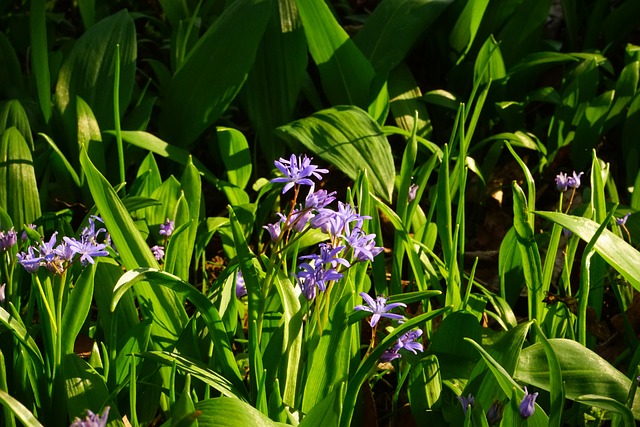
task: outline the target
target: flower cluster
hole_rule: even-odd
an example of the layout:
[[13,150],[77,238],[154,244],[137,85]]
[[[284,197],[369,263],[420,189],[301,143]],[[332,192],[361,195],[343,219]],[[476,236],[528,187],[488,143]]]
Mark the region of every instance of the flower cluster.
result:
[[580,187],[581,183],[581,177],[585,172],[581,172],[578,174],[574,171],[571,177],[565,173],[560,172],[556,177],[555,180],[556,185],[559,191],[564,192],[569,188],[576,189]]
[[105,427],[107,424],[109,411],[110,407],[106,407],[102,415],[98,415],[89,410],[86,411],[86,416],[84,420],[77,418],[74,421],[69,427]]
[[57,237],[58,233],[57,231],[50,237],[49,241],[43,241],[36,245],[27,247],[26,252],[24,251],[17,254],[18,261],[25,269],[28,273],[34,273],[38,271],[40,267],[46,267],[50,272],[62,273],[70,263],[78,258],[83,266],[95,262],[94,257],[108,256],[109,252],[106,250],[107,244],[103,243],[99,243],[101,233],[104,233],[104,240],[109,240],[105,227],[96,229],[96,221],[102,223],[102,220],[96,216],[89,217],[89,225],[82,230],[79,240],[75,238],[64,236],[59,243]]
[[[329,172],[311,163],[312,158],[292,154],[288,160],[282,158],[273,164],[286,176],[273,179],[272,183],[285,183],[282,194],[294,188],[294,206],[288,216],[279,213],[279,220],[275,223],[264,226],[273,241],[277,244],[288,239],[290,232],[302,233],[310,229],[320,230],[329,236],[329,242],[319,245],[320,254],[301,256],[299,270],[295,278],[307,300],[314,300],[318,290],[325,292],[330,283],[343,278],[342,272],[356,262],[372,261],[384,249],[375,245],[375,234],[367,234],[363,229],[364,221],[371,218],[360,214],[351,204],[339,201],[337,211],[328,206],[336,200],[335,192],[330,193],[323,189],[315,190],[315,183],[311,178],[322,179],[321,174]],[[296,199],[302,184],[310,187],[304,202],[296,206]]]

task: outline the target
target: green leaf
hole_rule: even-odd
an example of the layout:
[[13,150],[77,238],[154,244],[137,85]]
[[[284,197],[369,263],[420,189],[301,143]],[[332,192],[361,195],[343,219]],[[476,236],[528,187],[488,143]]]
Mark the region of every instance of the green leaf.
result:
[[14,126],[4,132],[0,139],[0,206],[4,208],[11,218],[14,225],[18,228],[25,224],[33,223],[41,214],[40,201],[31,152],[23,136]]
[[297,0],[298,9],[311,55],[317,65],[324,91],[330,102],[334,105],[353,105],[365,109],[372,99],[372,84],[374,80],[374,69],[363,54],[336,20],[326,3],[314,0]]
[[29,24],[30,22],[31,51],[32,69],[34,73],[39,104],[46,124],[48,123],[52,114],[51,91],[51,83],[49,67],[49,60],[47,42],[47,35],[45,5],[45,0],[34,0],[31,3]]
[[160,117],[160,131],[171,142],[180,146],[188,146],[208,127],[218,119],[238,93],[247,77],[269,17],[269,2],[264,0],[240,0],[230,3],[189,53],[169,83],[166,92],[164,105]]
[[31,149],[33,150],[34,144],[29,118],[21,102],[17,98],[1,103],[0,114],[0,135],[5,132],[8,128],[15,127],[19,130]]
[[257,51],[255,61],[241,92],[244,109],[258,135],[258,140],[263,156],[270,161],[282,155],[285,149],[283,142],[275,136],[274,131],[277,127],[286,124],[292,120],[306,72],[308,55],[304,30],[297,24],[295,29],[284,23],[285,15],[292,7],[293,18],[297,19],[297,10],[295,0],[271,1],[271,10],[267,27]]
[[95,413],[101,413],[106,406],[110,406],[109,419],[114,420],[121,419],[117,407],[111,399],[111,396],[102,376],[95,371],[90,365],[74,353],[70,353],[64,357],[63,366],[64,377],[67,399],[68,410],[70,419],[79,418],[84,418],[87,409],[91,410]]
[[252,164],[249,146],[245,137],[240,131],[230,128],[219,127],[217,130],[217,139],[221,156],[227,172],[228,181],[232,184],[242,189],[246,187],[251,177]]
[[120,111],[125,112],[129,103],[135,79],[137,48],[136,32],[133,20],[129,13],[124,9],[97,23],[86,31],[76,42],[69,55],[62,64],[56,87],[57,106],[64,117],[68,132],[74,129],[76,96],[81,96],[91,108],[98,122],[103,128],[110,129],[114,127],[114,75],[116,55],[116,47],[120,45]]
[[547,360],[549,372],[549,388],[551,404],[550,405],[550,414],[549,427],[555,426],[560,427],[562,424],[562,414],[565,401],[564,385],[561,366],[552,346],[543,333],[537,322],[533,322],[537,332],[536,336],[543,347]]
[[9,410],[15,414],[17,419],[26,427],[44,427],[38,421],[36,417],[19,401],[6,392],[0,389],[0,402],[5,408]]
[[74,286],[70,293],[68,302],[64,310],[62,317],[61,337],[63,354],[73,353],[76,338],[82,327],[90,310],[93,296],[94,282],[94,277],[96,269],[96,264],[89,264],[83,271],[80,276],[76,281]]
[[452,48],[461,55],[460,59],[468,52],[472,45],[488,6],[490,0],[469,0],[465,5],[449,35],[449,42]]
[[4,33],[0,32],[0,97],[4,99],[18,99],[25,97],[25,86],[19,60],[11,43]]
[[578,397],[576,401],[583,404],[593,406],[622,415],[623,425],[626,427],[632,427],[636,425],[632,411],[622,403],[616,400],[598,395],[589,394]]
[[402,61],[418,38],[428,30],[452,0],[384,0],[378,5],[354,38],[354,42],[358,45],[377,73],[384,75],[394,68]]
[[224,375],[234,386],[234,395],[245,397],[244,387],[226,332],[223,327],[219,313],[208,299],[194,287],[178,277],[163,271],[151,268],[139,268],[127,272],[122,276],[116,285],[111,306],[112,312],[121,298],[132,285],[146,281],[154,285],[154,289],[158,289],[158,285],[169,288],[176,294],[181,297],[189,300],[198,310],[208,328],[214,343],[213,349],[216,356],[216,361]]
[[286,427],[288,424],[274,422],[266,416],[253,407],[246,403],[236,399],[230,399],[221,397],[200,401],[195,406],[197,411],[202,412],[198,417],[198,425],[201,427],[234,427],[241,426],[264,427]]
[[326,161],[333,164],[340,169],[354,181],[357,177],[359,172],[366,170],[374,193],[378,195],[386,201],[390,202],[394,185],[395,173],[395,168],[390,146],[379,125],[364,111],[356,107],[342,106],[319,111],[306,118],[295,121],[285,126],[278,128],[278,132],[293,144],[298,140],[308,149]]
[[310,410],[297,427],[313,427],[338,426],[342,410],[342,405],[345,389],[345,383],[341,381],[336,388]]
[[[142,131],[123,131],[122,136],[123,140],[131,144],[172,160],[185,166],[191,161],[203,177],[208,181],[213,184],[225,194],[232,205],[238,205],[248,203],[249,199],[248,195],[241,189],[225,181],[219,179],[205,166],[199,160],[192,158],[189,151],[169,144],[155,136],[149,133]],[[113,132],[106,132],[111,134]]]
[[[600,237],[595,244],[595,250],[599,254],[613,267],[621,274],[638,290],[640,290],[640,253],[633,247],[624,240],[605,229]],[[548,212],[536,211],[536,215],[556,223],[569,230],[583,240],[589,242],[597,231],[600,224],[588,219],[573,216],[555,212]]]
[[[104,177],[95,168],[88,157],[86,150],[82,150],[80,161],[97,208],[117,248],[123,266],[130,270],[137,268],[141,266],[158,268],[158,264],[131,217],[114,190]],[[152,289],[150,285],[142,282],[137,284],[136,291],[141,306],[153,310],[155,320],[153,333],[168,340],[167,346],[176,339],[187,319],[185,310],[169,291],[165,290]]]
[[[572,340],[564,339],[548,339],[549,343],[553,349],[561,369],[567,399],[575,400],[596,390],[599,395],[625,404],[632,381],[591,350]],[[522,351],[514,377],[518,380],[546,390],[550,390],[549,369],[543,344],[536,343]],[[640,399],[636,398],[633,407],[634,418],[640,419]]]

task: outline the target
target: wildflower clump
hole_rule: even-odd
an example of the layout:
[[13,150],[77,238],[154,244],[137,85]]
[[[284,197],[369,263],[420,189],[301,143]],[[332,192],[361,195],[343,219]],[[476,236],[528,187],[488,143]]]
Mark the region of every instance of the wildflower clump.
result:
[[103,223],[102,219],[96,216],[90,216],[89,225],[82,230],[79,238],[65,236],[59,240],[57,231],[52,234],[47,242],[43,240],[33,245],[28,246],[26,250],[17,254],[18,263],[29,273],[36,273],[42,266],[51,272],[61,274],[74,262],[79,260],[83,267],[95,263],[94,257],[108,256],[107,244],[100,240],[109,241],[109,237],[105,228],[96,228],[96,222]]
[[[280,158],[274,162],[275,166],[285,176],[272,179],[271,183],[285,183],[282,194],[292,189],[294,193],[291,210],[286,215],[278,213],[279,221],[264,226],[277,250],[287,245],[291,240],[300,236],[310,230],[318,230],[327,235],[328,242],[318,245],[319,254],[304,255],[299,257],[299,267],[294,277],[303,295],[310,301],[316,297],[318,291],[325,292],[332,283],[343,278],[345,271],[357,262],[373,261],[374,257],[382,252],[383,248],[376,246],[375,235],[365,232],[365,223],[370,217],[359,213],[356,207],[349,203],[338,201],[337,209],[329,207],[336,199],[336,192],[328,192],[323,189],[317,189],[315,180],[319,181],[329,171],[311,163],[313,159],[303,155],[299,156],[292,154],[289,159]],[[297,203],[302,186],[310,187],[303,203]]]

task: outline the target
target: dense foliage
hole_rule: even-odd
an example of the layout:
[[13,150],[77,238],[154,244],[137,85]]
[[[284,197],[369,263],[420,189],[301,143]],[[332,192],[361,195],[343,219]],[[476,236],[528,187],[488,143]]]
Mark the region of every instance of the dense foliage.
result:
[[640,361],[640,251],[640,190],[640,91],[639,2],[635,0],[392,0],[346,2],[313,0],[229,0],[75,1],[0,0],[0,396],[2,425],[265,426],[479,425],[634,425],[640,418],[640,398],[636,398]]

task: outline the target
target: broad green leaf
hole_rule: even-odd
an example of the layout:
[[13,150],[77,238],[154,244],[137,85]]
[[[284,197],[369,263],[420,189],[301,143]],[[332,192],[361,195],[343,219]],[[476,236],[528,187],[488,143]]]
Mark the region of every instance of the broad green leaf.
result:
[[[83,149],[80,160],[82,167],[87,178],[87,182],[97,208],[117,248],[123,266],[130,270],[142,266],[147,267],[158,268],[158,264],[131,217],[114,190],[106,180],[95,168],[88,157],[87,153]],[[185,309],[174,297],[170,291],[166,290],[153,289],[148,283],[141,282],[136,285],[136,291],[139,301],[144,308],[153,310],[155,322],[153,331],[155,335],[168,339],[167,345],[176,339],[187,319]]]
[[241,426],[264,427],[286,427],[287,424],[275,422],[271,420],[266,416],[250,405],[239,400],[221,397],[206,400],[196,403],[195,407],[197,411],[201,412],[197,419],[199,427],[236,427]]
[[359,172],[366,170],[374,193],[390,203],[396,173],[390,146],[379,125],[364,111],[356,107],[348,106],[342,106],[319,111],[306,118],[295,121],[285,126],[278,128],[278,132],[294,145],[296,141],[300,142],[308,149],[326,161],[333,164],[354,181],[357,177]]
[[587,395],[579,396],[576,401],[583,404],[592,406],[616,413],[621,415],[623,424],[626,427],[632,427],[638,425],[634,420],[634,416],[631,410],[624,404],[614,399],[598,395],[589,394]]
[[0,389],[0,403],[4,406],[5,410],[9,410],[15,414],[16,418],[26,427],[43,427],[36,418],[20,401],[16,399],[6,392]]
[[449,35],[449,43],[454,50],[459,54],[461,58],[468,52],[475,39],[475,38],[490,0],[469,0],[465,5]]
[[189,279],[189,270],[193,246],[190,242],[190,232],[192,223],[189,217],[189,206],[182,194],[176,203],[174,213],[168,218],[174,218],[176,227],[166,247],[165,265],[164,270],[179,277],[185,281]]
[[[542,0],[534,2],[522,1],[512,3],[517,5],[513,13],[505,19],[504,24],[499,30],[496,28],[497,33],[496,38],[500,43],[500,48],[506,64],[512,64],[526,53],[533,50],[548,17],[551,4],[551,0]],[[490,6],[487,13],[490,14],[496,10],[492,8],[500,8],[505,7],[501,4],[491,2]]]
[[0,139],[0,207],[4,208],[11,218],[14,225],[18,228],[25,224],[33,223],[41,214],[40,201],[31,152],[23,136],[14,126],[4,132]]
[[188,146],[208,127],[218,119],[238,93],[247,77],[269,17],[269,2],[262,0],[240,0],[230,3],[189,53],[169,83],[160,117],[160,130],[173,144],[184,147]]
[[84,146],[87,149],[89,156],[96,167],[102,173],[106,173],[105,158],[105,154],[100,129],[92,110],[86,102],[78,95],[76,102],[77,116],[77,129],[78,153]]
[[121,419],[117,407],[111,399],[112,398],[102,376],[92,368],[89,364],[74,353],[64,355],[63,368],[68,410],[70,419],[79,418],[84,418],[87,409],[91,410],[95,413],[101,413],[106,406],[110,406],[109,419],[113,420],[117,420]]
[[93,295],[94,283],[94,279],[96,268],[96,264],[89,264],[83,271],[80,276],[76,281],[74,286],[70,293],[68,302],[63,312],[61,329],[62,337],[62,350],[63,354],[68,354],[73,353],[76,338],[84,323],[91,307]]
[[372,84],[374,80],[374,70],[370,63],[334,17],[326,3],[314,0],[297,0],[298,9],[311,55],[317,65],[324,91],[330,102],[334,105],[353,105],[365,109],[372,99]]
[[[295,0],[271,1],[271,10],[268,24],[257,51],[255,60],[241,93],[244,109],[257,132],[259,145],[263,155],[268,161],[283,155],[285,147],[282,140],[276,137],[274,130],[294,119],[294,113],[305,76],[308,60],[307,46],[304,31],[300,25],[293,25],[292,19],[298,20]],[[285,16],[290,11],[293,16]],[[282,22],[287,18],[289,22]]]
[[417,128],[416,135],[423,138],[429,138],[433,128],[428,112],[424,103],[421,99],[422,93],[411,72],[408,66],[404,64],[400,64],[390,72],[388,84],[389,90],[389,95],[392,100],[390,103],[391,112],[398,126],[406,131],[411,132],[414,126],[414,121],[417,121]]
[[35,0],[31,2],[29,25],[31,41],[31,66],[34,73],[39,105],[44,117],[45,123],[48,123],[52,114],[51,85],[47,39],[46,17],[45,10],[45,0]]
[[147,281],[155,285],[154,289],[158,289],[158,285],[172,290],[175,298],[175,294],[187,299],[196,307],[209,329],[214,344],[213,348],[216,356],[216,361],[224,375],[234,385],[234,396],[244,396],[244,387],[226,332],[223,328],[221,319],[218,312],[211,302],[193,286],[178,277],[163,271],[152,268],[139,268],[127,272],[122,276],[116,285],[111,306],[111,311],[115,309],[121,297],[135,284]]
[[29,118],[23,106],[20,101],[16,99],[13,99],[8,101],[1,103],[0,112],[0,135],[10,128],[13,127],[17,128],[27,142],[30,148],[33,150],[34,144]]
[[565,401],[564,385],[561,367],[553,348],[543,333],[537,322],[533,322],[537,332],[536,336],[543,347],[546,356],[549,369],[549,388],[551,404],[550,405],[550,415],[549,426],[555,426],[560,427],[562,422],[562,414]]
[[[559,362],[567,398],[575,400],[580,397],[597,391],[598,395],[612,399],[625,404],[632,381],[591,350],[572,340],[564,339],[550,339],[549,342]],[[522,351],[514,377],[518,380],[545,390],[550,390],[549,370],[543,344],[537,343]],[[635,419],[640,419],[640,399],[636,398],[633,405],[633,411]]]
[[499,45],[492,36],[487,39],[478,53],[474,67],[474,84],[486,84],[490,82],[499,80],[506,77],[506,73],[504,64]]
[[310,410],[297,427],[312,427],[339,426],[340,418],[342,411],[342,405],[345,389],[345,383],[341,382],[336,386],[334,390]]
[[41,133],[40,136],[42,136],[49,145],[53,151],[52,155],[58,158],[67,172],[71,177],[76,185],[80,188],[83,184],[84,180],[84,173],[81,177],[77,174],[75,169],[67,159],[55,142],[47,135]]
[[20,63],[13,46],[3,32],[0,32],[0,97],[3,99],[17,99],[25,97],[25,86],[22,72],[20,67]]
[[[605,229],[600,237],[595,244],[595,250],[599,254],[613,267],[629,281],[636,289],[640,290],[640,254],[637,250],[624,240]],[[536,215],[556,223],[569,230],[583,240],[589,242],[598,229],[599,224],[591,220],[555,212],[548,212],[536,211]]]
[[226,169],[228,182],[242,189],[246,187],[251,177],[252,165],[248,142],[245,137],[240,131],[230,128],[219,127],[217,130],[217,139],[222,159]]
[[38,373],[44,375],[44,363],[42,355],[38,346],[27,330],[21,318],[17,313],[11,304],[8,308],[13,312],[11,313],[7,312],[3,307],[0,307],[0,323],[2,323],[24,347],[29,355],[32,363]]
[[378,4],[371,15],[367,18],[366,22],[354,38],[355,42],[372,65],[376,73],[384,75],[393,69],[402,61],[416,41],[435,22],[446,7],[450,4],[453,0],[384,0]]
[[135,27],[131,15],[124,9],[97,23],[86,31],[76,42],[73,48],[61,67],[56,87],[57,106],[64,117],[68,133],[74,129],[76,96],[81,96],[91,108],[102,128],[109,129],[114,128],[114,75],[117,45],[120,45],[120,86],[119,107],[121,112],[126,111],[134,84],[137,52],[137,44]]
[[191,161],[203,177],[208,181],[213,184],[225,194],[232,205],[239,205],[249,202],[249,197],[243,190],[225,181],[219,179],[205,166],[199,160],[192,158],[189,151],[169,144],[155,136],[149,133],[142,131],[123,131],[122,136],[123,140],[131,144],[177,162],[178,163],[186,166]]

